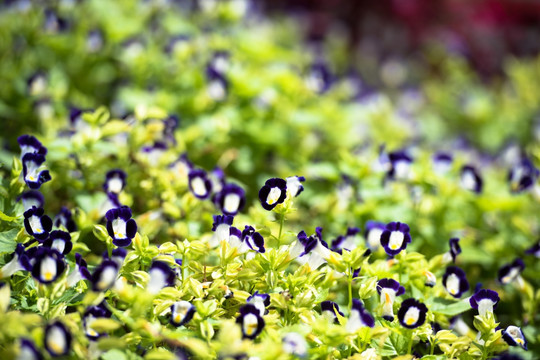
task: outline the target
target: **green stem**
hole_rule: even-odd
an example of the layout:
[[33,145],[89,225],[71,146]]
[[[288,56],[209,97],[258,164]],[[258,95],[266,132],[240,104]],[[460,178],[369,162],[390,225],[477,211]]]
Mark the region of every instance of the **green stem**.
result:
[[412,332],[412,330],[409,335],[410,336],[410,340],[409,341],[407,354],[412,354],[413,337]]
[[109,237],[106,242],[107,248],[109,259],[113,258],[112,257],[112,254],[113,246],[111,238]]
[[349,308],[349,312],[351,311],[352,307],[353,296],[352,295],[352,288],[353,272],[353,268],[349,269],[348,282],[348,292],[349,302],[348,306]]
[[280,247],[281,243],[281,239],[283,227],[285,215],[283,211],[280,215],[280,225],[278,239],[278,248]]

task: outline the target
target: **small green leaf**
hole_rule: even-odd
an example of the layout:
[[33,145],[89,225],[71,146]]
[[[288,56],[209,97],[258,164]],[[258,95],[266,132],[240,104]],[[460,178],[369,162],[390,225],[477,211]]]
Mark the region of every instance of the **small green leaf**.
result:
[[12,253],[15,249],[17,244],[15,240],[19,231],[20,230],[15,228],[7,231],[3,232],[0,233],[0,253]]

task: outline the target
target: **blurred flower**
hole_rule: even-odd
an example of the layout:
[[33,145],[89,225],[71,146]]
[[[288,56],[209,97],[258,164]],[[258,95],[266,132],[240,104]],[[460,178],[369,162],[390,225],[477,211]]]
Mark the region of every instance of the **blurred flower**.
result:
[[434,287],[436,283],[437,279],[435,275],[431,272],[426,269],[421,273],[426,277],[425,285],[429,287]]
[[386,224],[381,222],[371,221],[372,220],[366,222],[364,236],[366,240],[367,245],[372,251],[376,251],[381,244],[381,236],[386,228]]
[[230,236],[230,228],[232,225],[234,220],[234,216],[224,215],[214,215],[213,218],[214,220],[212,230],[214,234],[209,242],[211,247],[219,246],[222,241],[228,241]]
[[201,169],[192,169],[189,173],[188,177],[189,181],[189,188],[192,193],[196,197],[200,199],[204,199],[208,198],[211,194],[212,190],[212,184],[205,171]]
[[91,276],[92,289],[99,292],[107,290],[114,286],[116,280],[118,276],[119,268],[118,264],[112,260],[108,259],[103,259],[101,263],[96,268]]
[[103,185],[103,188],[106,193],[110,193],[119,194],[124,188],[126,184],[126,179],[127,175],[123,170],[119,169],[114,169],[109,171],[108,171],[106,175],[106,179]]
[[66,280],[67,287],[72,287],[76,285],[81,279],[91,280],[92,276],[87,268],[87,264],[86,262],[79,253],[75,253],[75,268],[68,276]]
[[24,338],[20,339],[20,344],[18,348],[19,349],[18,354],[16,360],[41,360],[44,358],[43,357],[37,349],[35,345],[31,340]]
[[42,194],[38,191],[32,190],[28,190],[30,191],[25,192],[17,198],[22,201],[24,211],[26,211],[32,208],[32,207],[41,208],[44,206],[44,198]]
[[410,230],[408,225],[404,223],[396,222],[392,222],[387,224],[385,229],[381,235],[380,242],[383,247],[388,255],[394,256],[400,253],[401,251],[406,249],[407,244],[411,242],[411,237],[409,233]]
[[494,307],[495,309],[499,301],[499,297],[498,293],[492,290],[486,289],[481,289],[472,296],[469,301],[472,308],[478,310],[480,316],[485,316],[487,312],[493,313]]
[[68,208],[63,206],[55,217],[54,220],[54,226],[58,228],[62,226],[69,232],[74,232],[78,229],[72,217],[72,213]]
[[23,270],[30,270],[29,260],[26,255],[24,246],[22,244],[18,243],[15,250],[12,255],[13,255],[12,259],[3,266],[0,270],[0,278],[7,278],[11,276],[18,271]]
[[187,181],[189,173],[193,169],[193,165],[186,156],[188,155],[184,153],[175,161],[171,164],[169,166],[173,174],[175,179],[185,181]]
[[305,181],[305,177],[301,176],[293,176],[291,177],[287,177],[286,180],[286,185],[287,191],[291,197],[297,197],[304,189],[303,185],[301,183]]
[[187,301],[182,300],[174,303],[171,307],[171,314],[170,323],[176,327],[184,325],[188,323],[193,317],[196,311],[195,306],[191,304],[191,303]]
[[316,62],[309,67],[307,75],[305,79],[305,83],[308,89],[318,94],[322,94],[330,89],[332,82],[332,77],[329,70],[327,65],[322,62]]
[[263,208],[270,211],[279,204],[284,202],[287,192],[287,184],[285,180],[278,178],[271,178],[265,182],[265,185],[260,189],[259,194],[259,199]]
[[469,284],[466,278],[466,275],[464,271],[458,267],[454,266],[447,267],[444,276],[443,274],[442,282],[445,288],[452,296],[456,298],[460,298],[463,294],[465,292],[469,290]]
[[341,254],[343,249],[351,251],[357,247],[357,241],[356,243],[357,236],[361,230],[356,227],[349,227],[346,234],[338,236],[335,240],[332,241],[331,248],[332,250]]
[[344,314],[340,311],[339,306],[338,304],[332,301],[324,301],[320,303],[321,309],[321,311],[322,315],[333,322],[338,322],[336,312],[342,316],[344,317]]
[[509,326],[504,330],[502,332],[502,336],[506,343],[510,345],[511,346],[520,346],[524,349],[527,350],[527,342],[522,331],[520,327],[514,326]]
[[175,272],[171,269],[167,263],[160,261],[155,260],[148,271],[150,278],[147,284],[146,288],[149,293],[153,295],[157,294],[161,289],[165,287],[174,285],[175,276]]
[[235,215],[242,210],[245,205],[246,200],[245,197],[245,191],[239,186],[235,184],[230,183],[224,185],[220,192],[217,193],[213,199],[216,206],[226,215]]
[[540,258],[540,241],[538,241],[538,242],[528,249],[526,251],[527,254],[531,254],[538,258]]
[[254,305],[250,304],[246,304],[240,308],[240,314],[236,320],[236,323],[240,325],[244,338],[255,339],[262,331],[265,325],[265,322],[259,311]]
[[282,348],[285,353],[288,354],[300,357],[304,357],[307,356],[308,345],[304,337],[297,333],[288,333],[283,336],[282,341]]
[[212,192],[216,193],[220,192],[225,184],[225,176],[224,172],[220,167],[216,166],[212,171],[208,173],[208,177],[211,183]]
[[230,53],[224,50],[220,50],[214,52],[208,66],[212,71],[222,74],[224,74],[229,70],[230,66]]
[[401,325],[405,327],[410,329],[418,327],[424,324],[426,316],[428,310],[426,306],[422,303],[413,298],[410,298],[403,301],[399,310],[398,311],[398,318]]
[[100,337],[104,336],[104,333],[99,333],[92,328],[92,323],[96,320],[100,318],[110,318],[112,314],[107,308],[104,301],[97,306],[91,306],[87,307],[83,315],[82,320],[82,325],[85,333],[88,338],[92,340],[96,340]]
[[399,296],[405,293],[405,288],[401,286],[399,282],[393,279],[387,278],[378,281],[377,286],[377,291],[380,296],[380,303],[382,306],[382,316],[385,320],[392,321],[394,320],[393,305],[396,296]]
[[141,151],[148,164],[155,166],[160,163],[161,158],[167,149],[167,145],[162,142],[157,141],[150,145],[141,147]]
[[103,33],[102,31],[98,29],[94,29],[89,32],[86,39],[86,48],[89,53],[94,53],[98,52],[103,48],[104,42],[104,38]]
[[388,154],[391,166],[387,173],[387,178],[394,180],[408,180],[411,176],[411,165],[414,159],[404,151],[399,151]]
[[470,332],[471,330],[469,326],[464,322],[462,318],[458,315],[450,319],[449,329],[454,330],[458,335],[463,336],[467,336]]
[[44,215],[44,210],[41,208],[32,207],[32,208],[24,212],[24,225],[27,233],[42,242],[47,239],[52,228],[52,220],[46,215]]
[[525,269],[525,265],[522,259],[516,258],[511,264],[507,264],[501,267],[498,272],[498,280],[503,284],[508,284],[514,281],[518,281],[519,284],[522,281],[520,273]]
[[44,332],[44,338],[43,343],[45,348],[49,353],[53,357],[63,356],[68,354],[71,348],[72,336],[68,330],[62,322],[58,321],[54,321],[53,323],[47,325]]
[[39,189],[43,183],[47,182],[51,180],[50,174],[48,170],[42,170],[42,165],[45,161],[45,156],[37,153],[27,153],[22,157],[23,171],[23,176],[24,180],[30,189]]
[[107,211],[106,215],[107,223],[106,227],[109,235],[113,240],[113,244],[121,247],[125,247],[130,245],[137,232],[137,225],[135,221],[132,217],[131,209],[125,205],[121,207]]
[[352,308],[345,328],[348,333],[353,333],[357,332],[360,328],[365,327],[374,327],[374,319],[372,315],[367,312],[363,305],[361,301],[357,299],[353,299]]
[[261,317],[267,313],[266,306],[267,308],[270,304],[270,295],[262,293],[255,291],[255,293],[247,298],[246,303],[249,304],[253,305],[254,307],[258,309]]
[[228,89],[229,85],[227,80],[224,75],[208,68],[207,73],[207,93],[210,98],[216,101],[223,101],[227,96]]
[[22,135],[17,138],[17,140],[21,150],[21,160],[26,154],[30,153],[33,154],[37,154],[45,156],[47,153],[47,148],[45,148],[39,140],[33,136],[29,135]]
[[46,74],[40,71],[38,71],[30,76],[27,80],[27,85],[28,93],[33,96],[43,95],[47,89],[48,85],[48,80]]
[[[119,270],[121,268],[127,255],[127,251],[123,248],[116,248],[112,250],[110,260],[114,261],[118,266]],[[104,260],[105,259],[109,259],[109,255],[107,251],[105,251],[103,255]]]
[[483,181],[476,169],[470,165],[464,165],[461,170],[461,186],[465,189],[473,192],[480,193],[482,192],[483,185]]
[[170,38],[167,44],[164,49],[165,53],[168,54],[183,53],[189,48],[190,40],[190,35],[180,34],[174,36]]
[[524,157],[518,162],[520,163],[514,165],[508,174],[508,179],[510,186],[510,190],[514,193],[518,193],[528,189],[532,187],[535,183],[537,179],[540,174],[540,172],[533,164],[529,159]]
[[68,254],[71,250],[73,246],[70,234],[67,232],[59,230],[56,230],[51,232],[48,239],[44,241],[43,246],[45,246],[58,251],[60,254],[64,255]]
[[433,165],[433,169],[436,174],[442,175],[446,173],[451,169],[453,161],[453,158],[451,154],[443,152],[437,152],[437,153],[433,155],[432,160]]
[[64,272],[66,265],[63,257],[57,250],[45,247],[39,247],[36,251],[33,257],[32,276],[40,282],[44,284],[48,284],[53,282]]
[[304,230],[297,235],[297,240],[292,247],[288,255],[293,258],[297,258],[302,264],[307,263],[313,271],[322,265],[330,255],[330,251],[326,242],[322,238],[322,227],[316,227],[316,233],[308,237]]
[[449,246],[450,248],[448,252],[443,255],[443,260],[446,264],[447,263],[451,261],[454,263],[456,262],[457,255],[461,253],[462,252],[461,248],[459,244],[459,238],[451,238],[449,241]]

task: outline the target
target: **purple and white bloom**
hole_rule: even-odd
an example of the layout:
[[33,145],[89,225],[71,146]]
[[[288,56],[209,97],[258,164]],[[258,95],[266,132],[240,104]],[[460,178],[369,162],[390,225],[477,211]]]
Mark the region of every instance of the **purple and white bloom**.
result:
[[414,159],[404,151],[393,152],[388,154],[391,166],[387,173],[387,178],[394,180],[408,180],[411,176],[411,165]]
[[104,259],[96,268],[90,278],[92,285],[92,290],[99,292],[105,291],[113,287],[117,279],[119,271],[119,266],[115,261],[108,259]]
[[75,253],[75,268],[68,276],[66,280],[68,287],[72,287],[76,285],[79,281],[85,279],[89,281],[92,277],[87,267],[87,263],[79,253]]
[[507,264],[500,268],[498,272],[498,281],[505,285],[510,283],[514,281],[521,283],[522,282],[521,273],[524,269],[525,265],[522,259],[516,258],[511,264]]
[[170,323],[176,327],[184,325],[188,323],[193,317],[196,311],[196,309],[194,305],[187,301],[182,300],[174,303],[171,307],[171,314]]
[[267,308],[270,304],[270,295],[268,294],[260,293],[256,290],[254,294],[247,298],[246,303],[249,304],[253,305],[254,307],[258,309],[261,317],[267,313],[266,306]]
[[526,190],[530,188],[535,184],[540,172],[529,159],[525,157],[509,171],[508,178],[511,192],[518,193]]
[[44,284],[48,284],[54,282],[64,272],[66,265],[63,257],[57,250],[45,247],[39,247],[36,251],[33,257],[32,276],[40,282]]
[[16,360],[41,360],[44,358],[43,357],[37,349],[35,345],[32,341],[28,339],[22,338],[20,342],[18,354],[16,358]]
[[230,54],[228,51],[220,50],[214,52],[212,58],[209,63],[208,66],[210,69],[216,72],[221,74],[225,74],[228,70],[230,66]]
[[110,193],[119,194],[124,188],[126,184],[126,179],[127,175],[123,170],[117,169],[109,170],[106,175],[106,179],[103,185],[103,188],[106,193]]
[[318,94],[322,94],[330,89],[332,82],[332,77],[329,70],[327,65],[322,62],[318,62],[311,65],[306,76],[305,81],[306,86],[312,91]]
[[234,216],[224,215],[214,215],[213,218],[214,220],[212,230],[214,234],[209,242],[211,247],[215,247],[220,245],[222,241],[229,241],[230,233],[230,229],[232,225],[234,220]]
[[288,333],[283,336],[282,343],[282,348],[284,353],[300,357],[307,357],[308,345],[305,339],[302,335],[292,332],[294,333]]
[[113,193],[106,193],[107,197],[103,204],[100,207],[99,211],[101,216],[105,216],[108,211],[114,209],[122,207],[122,205],[119,200],[118,195]]
[[467,336],[471,331],[470,327],[467,324],[459,315],[450,319],[449,329],[454,330],[458,335],[463,336]]
[[194,167],[187,157],[187,154],[184,153],[175,161],[169,165],[169,168],[172,172],[175,178],[183,181],[187,181],[190,172]]
[[36,190],[40,188],[42,184],[51,180],[50,174],[48,170],[42,170],[42,165],[45,161],[45,156],[41,154],[35,153],[27,153],[22,157],[23,171],[23,176],[24,180],[30,189]]
[[483,181],[480,175],[477,171],[476,168],[470,165],[464,165],[461,170],[461,186],[465,189],[477,193],[481,193],[483,186]]
[[461,248],[459,244],[459,238],[451,238],[449,241],[449,251],[443,255],[443,261],[446,263],[452,262],[455,263],[457,258],[457,255],[461,253],[462,252]]
[[243,240],[242,231],[239,229],[235,227],[230,227],[229,232],[229,245],[238,249],[238,253],[242,254],[248,251],[249,251],[249,247],[247,245]]
[[164,154],[167,149],[167,145],[163,142],[158,141],[151,145],[145,146],[141,148],[143,155],[149,164],[156,165],[160,163],[162,155]]
[[410,329],[418,327],[424,324],[426,319],[426,315],[428,310],[426,306],[422,303],[413,298],[410,298],[403,301],[399,310],[398,311],[398,318],[401,325],[405,327]]
[[244,338],[255,339],[262,331],[265,325],[265,322],[259,311],[254,305],[250,304],[246,304],[240,308],[240,315],[236,318],[236,323],[240,325]]
[[176,278],[175,273],[170,267],[167,263],[161,261],[153,261],[148,271],[150,278],[147,284],[146,288],[149,293],[153,295],[157,294],[163,288],[169,286],[173,286]]
[[28,190],[30,191],[25,192],[20,196],[19,196],[18,200],[20,199],[23,205],[24,211],[26,211],[32,208],[33,207],[39,208],[43,208],[44,204],[44,198],[42,194],[38,191],[32,190]]
[[228,81],[224,75],[209,68],[207,71],[207,93],[209,97],[215,101],[223,101],[227,96],[229,85]]
[[47,239],[52,228],[52,220],[46,215],[44,215],[44,208],[39,208],[34,207],[24,212],[24,225],[27,233],[35,238],[41,242]]
[[469,301],[472,308],[478,310],[480,316],[485,316],[488,312],[493,313],[493,311],[496,307],[500,299],[498,293],[492,290],[486,289],[481,289],[472,296]]
[[106,227],[109,235],[113,240],[113,244],[120,247],[125,247],[130,245],[137,232],[137,225],[134,219],[132,219],[132,213],[130,208],[126,206],[123,206],[119,208],[109,210],[106,214],[107,223]]
[[265,182],[265,185],[260,189],[259,194],[259,199],[263,208],[266,210],[270,211],[279,204],[284,203],[287,193],[287,183],[285,180],[278,178],[271,178]]
[[339,306],[338,304],[332,301],[324,301],[320,303],[321,307],[321,312],[324,317],[333,322],[337,322],[338,321],[337,317],[336,312],[342,316],[344,317],[344,314],[340,311]]
[[316,227],[316,233],[308,237],[304,230],[297,235],[297,240],[290,250],[290,256],[294,258],[298,258],[298,261],[303,264],[308,263],[311,269],[316,269],[325,263],[331,252],[328,248],[327,243],[322,238],[322,227]]
[[53,357],[63,356],[68,354],[71,348],[72,336],[71,334],[63,323],[59,321],[56,321],[52,323],[47,325],[45,329],[43,343],[45,348],[49,353]]
[[337,187],[337,207],[342,211],[346,209],[350,205],[351,200],[355,198],[355,190],[353,180],[350,176],[343,174],[341,176],[342,180]]
[[25,252],[25,248],[22,244],[18,243],[15,250],[13,254],[13,258],[0,269],[0,278],[7,278],[9,277],[18,271],[23,270],[29,270],[29,260]]
[[454,266],[447,267],[444,276],[443,274],[442,282],[445,288],[452,296],[456,298],[460,298],[465,292],[469,290],[469,282],[467,281],[465,272],[461,268]]
[[[116,263],[118,265],[119,269],[123,266],[124,261],[127,255],[127,251],[123,248],[116,248],[112,250],[110,259]],[[105,259],[109,259],[109,256],[107,251],[105,251],[103,255],[104,260]]]
[[168,42],[164,49],[165,53],[169,54],[180,53],[185,53],[186,51],[189,47],[190,43],[190,35],[180,34],[172,37],[171,38]]
[[538,242],[528,249],[526,251],[527,254],[531,254],[538,258],[540,258],[540,241],[538,241]]
[[432,160],[433,169],[435,173],[441,175],[445,174],[451,169],[453,161],[453,158],[451,154],[444,152],[437,152],[437,153],[433,155]]
[[73,232],[77,230],[77,227],[74,221],[72,216],[72,212],[66,207],[63,206],[55,217],[54,220],[54,226],[59,229],[62,225],[69,233]]
[[426,277],[425,284],[426,286],[430,287],[434,287],[436,284],[437,279],[435,275],[430,271],[426,269],[421,273]]
[[392,222],[387,224],[385,229],[381,235],[380,242],[383,247],[388,255],[394,256],[400,253],[401,251],[406,249],[407,244],[411,242],[410,229],[408,225],[404,223],[396,222]]
[[305,180],[305,176],[294,176],[290,177],[286,177],[286,186],[288,194],[292,197],[297,197],[304,189],[303,185],[302,184]]
[[375,322],[373,316],[367,312],[363,305],[361,301],[357,299],[353,299],[352,308],[345,328],[348,333],[356,333],[360,328],[365,327],[374,327]]
[[265,251],[264,242],[264,238],[260,233],[255,231],[255,230],[252,226],[246,225],[244,230],[242,232],[242,241],[252,250],[256,251],[260,253],[264,253]]
[[381,244],[381,236],[386,228],[386,224],[381,222],[371,221],[371,220],[366,223],[364,236],[366,240],[366,243],[369,249],[373,251],[377,250]]
[[36,95],[40,95],[44,94],[47,89],[48,85],[48,81],[47,76],[44,72],[38,71],[30,76],[27,80],[27,87],[29,94],[34,96]]
[[509,326],[504,330],[502,332],[502,336],[506,343],[511,346],[519,346],[526,350],[527,350],[527,341],[520,327],[514,326]]
[[45,156],[47,153],[47,148],[43,146],[41,142],[38,139],[31,135],[21,135],[17,140],[21,150],[21,159],[28,153],[37,154]]
[[213,170],[208,173],[208,177],[211,183],[211,187],[213,192],[215,193],[219,193],[225,185],[225,174],[223,170],[218,166],[216,166]]
[[382,306],[382,316],[385,320],[390,321],[394,321],[393,304],[396,296],[399,296],[405,293],[405,288],[399,284],[399,282],[393,279],[389,278],[385,278],[378,281],[377,286],[377,291],[380,297],[380,303]]
[[89,32],[86,39],[86,48],[89,53],[94,53],[98,52],[103,48],[104,42],[104,37],[102,31],[98,29],[94,29]]
[[219,209],[226,215],[230,215],[235,216],[244,206],[246,201],[245,197],[245,193],[244,189],[235,184],[229,183],[224,185],[220,191],[216,194],[214,198],[214,202]]
[[346,234],[338,236],[335,240],[332,241],[331,247],[332,251],[337,252],[341,254],[343,249],[351,251],[357,247],[357,236],[361,230],[356,227],[349,227]]
[[205,171],[201,169],[192,169],[189,173],[188,178],[189,188],[194,196],[200,199],[206,199],[211,195],[212,191],[212,184]]
[[94,321],[100,318],[110,318],[112,314],[107,308],[103,301],[102,303],[97,306],[89,306],[85,311],[83,315],[82,323],[84,331],[87,337],[91,340],[96,340],[101,337],[105,335],[104,333],[98,333],[95,329],[91,328]]
[[58,251],[60,254],[65,255],[69,253],[72,249],[73,245],[71,241],[71,235],[67,232],[59,230],[55,230],[50,233],[49,238],[42,244],[45,246]]

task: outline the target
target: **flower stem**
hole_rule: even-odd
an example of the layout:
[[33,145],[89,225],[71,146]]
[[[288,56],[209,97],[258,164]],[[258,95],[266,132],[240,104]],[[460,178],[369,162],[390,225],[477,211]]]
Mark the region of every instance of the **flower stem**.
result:
[[352,299],[353,301],[352,292],[352,288],[353,272],[353,268],[349,269],[348,282],[348,292],[349,302],[348,307],[350,312],[352,308]]
[[409,341],[407,354],[412,354],[413,337],[412,331],[411,330],[409,334],[410,338]]
[[285,215],[283,211],[280,215],[280,225],[278,239],[278,248],[280,247],[281,243],[281,239],[283,227]]

